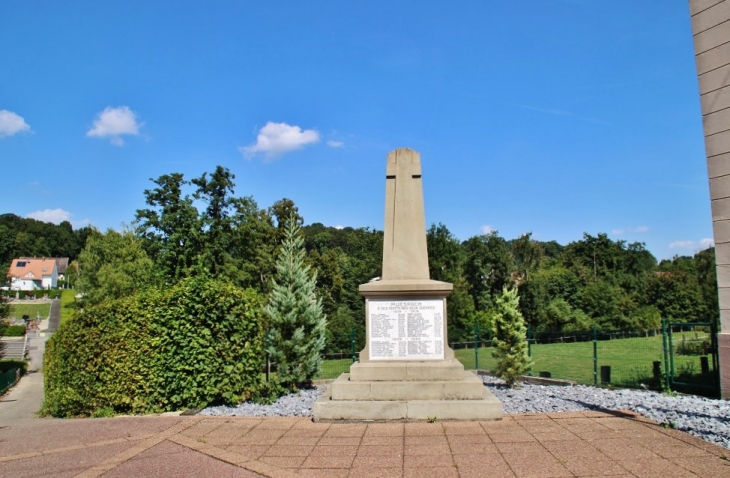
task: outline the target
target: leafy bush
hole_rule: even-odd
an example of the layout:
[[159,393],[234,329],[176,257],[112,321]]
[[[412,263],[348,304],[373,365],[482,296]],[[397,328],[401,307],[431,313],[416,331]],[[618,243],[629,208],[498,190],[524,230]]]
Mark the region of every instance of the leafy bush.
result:
[[263,334],[260,299],[254,291],[240,289],[229,283],[207,278],[196,277],[184,280],[169,290],[163,291],[151,290],[129,297],[108,301],[86,309],[62,326],[47,343],[44,361],[45,391],[44,413],[58,417],[107,415],[112,411],[116,413],[147,413],[203,407],[215,403],[233,404],[248,398],[259,389],[263,355]]
[[676,345],[676,351],[677,355],[709,355],[712,350],[710,339],[707,338],[702,340],[692,340],[684,341],[686,340],[679,341]]
[[3,336],[8,337],[23,337],[26,333],[26,329],[25,325],[9,325],[2,334]]

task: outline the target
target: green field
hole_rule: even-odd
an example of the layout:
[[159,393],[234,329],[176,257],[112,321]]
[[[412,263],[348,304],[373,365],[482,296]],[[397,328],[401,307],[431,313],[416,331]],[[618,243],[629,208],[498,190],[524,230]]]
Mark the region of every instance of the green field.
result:
[[50,303],[12,303],[10,307],[10,317],[20,319],[25,315],[28,315],[31,320],[32,320],[39,316],[43,319],[48,318],[50,311]]
[[[659,388],[660,384],[653,376],[653,361],[659,361],[663,371],[662,335],[657,336],[628,338],[616,338],[612,340],[599,340],[596,344],[596,368],[599,383],[601,366],[611,366],[611,378],[610,385],[621,387],[639,387],[643,384],[652,388]],[[531,374],[536,376],[541,372],[550,372],[552,378],[570,380],[585,384],[594,384],[594,341],[565,343],[537,344],[531,345],[532,359],[534,363]],[[712,376],[706,377],[700,376],[700,358],[696,355],[680,355],[674,354],[675,374],[685,381],[701,383],[712,380]],[[495,363],[490,347],[482,347],[478,349],[478,358],[473,348],[455,350],[455,357],[468,369],[478,368],[484,370],[493,370]],[[321,374],[317,379],[331,379],[349,370],[351,359],[324,360]],[[686,340],[702,340],[706,334],[687,334]],[[675,333],[673,337],[675,351],[681,341],[681,334]]]
[[60,323],[62,324],[73,316],[76,310],[75,291],[70,289],[61,291],[61,312]]
[[345,359],[323,360],[322,367],[320,374],[314,378],[318,380],[325,379],[334,379],[343,373],[349,373],[349,369],[353,362],[350,358],[343,358]]

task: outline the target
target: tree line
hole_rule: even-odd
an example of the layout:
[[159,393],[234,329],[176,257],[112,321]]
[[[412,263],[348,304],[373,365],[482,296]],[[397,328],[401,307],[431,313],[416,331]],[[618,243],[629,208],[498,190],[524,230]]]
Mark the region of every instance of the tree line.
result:
[[19,257],[67,257],[72,261],[76,260],[81,251],[85,246],[87,237],[95,230],[90,226],[74,229],[70,222],[64,221],[57,225],[29,218],[22,218],[12,213],[0,214],[0,271],[1,277],[5,278],[12,260]]
[[[265,298],[271,291],[277,257],[289,218],[301,227],[308,266],[317,273],[316,292],[327,318],[327,348],[349,350],[353,329],[360,344],[364,335],[364,302],[357,286],[381,275],[383,232],[372,228],[336,228],[317,223],[306,225],[294,201],[284,198],[263,209],[252,196],[235,196],[235,175],[220,165],[214,171],[189,180],[179,173],[166,174],[152,180],[153,186],[143,192],[147,207],[136,211],[134,224],[121,231],[84,228],[74,231],[67,222],[56,226],[7,214],[0,217],[0,253],[7,264],[17,255],[78,256],[80,288],[89,304],[126,296],[151,286],[171,287],[186,277],[207,274],[227,280],[240,287],[253,289]],[[530,233],[509,240],[494,232],[459,240],[444,224],[434,224],[427,230],[430,278],[455,284],[448,301],[449,337],[451,341],[472,340],[475,328],[488,335],[497,299],[505,286],[518,288],[520,311],[532,329],[571,331],[599,327],[604,330],[627,329],[645,330],[659,327],[662,318],[683,322],[717,320],[719,316],[713,247],[695,254],[658,262],[642,243],[613,240],[606,234],[584,234],[581,239],[562,246],[554,241],[536,241]],[[35,248],[17,246],[33,244]]]

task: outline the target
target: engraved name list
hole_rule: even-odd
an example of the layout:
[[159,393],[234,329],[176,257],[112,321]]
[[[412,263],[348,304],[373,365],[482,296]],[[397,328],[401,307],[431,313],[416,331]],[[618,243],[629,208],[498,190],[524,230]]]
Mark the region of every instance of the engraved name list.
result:
[[368,300],[370,360],[435,360],[444,359],[443,300]]

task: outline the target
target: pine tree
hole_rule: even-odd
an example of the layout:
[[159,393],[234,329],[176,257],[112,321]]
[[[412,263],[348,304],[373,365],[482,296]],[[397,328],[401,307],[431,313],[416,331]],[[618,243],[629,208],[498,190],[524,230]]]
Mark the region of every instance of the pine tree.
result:
[[526,328],[523,316],[519,310],[519,299],[516,288],[508,289],[505,285],[501,296],[497,297],[494,319],[493,357],[497,359],[495,373],[506,382],[508,386],[513,387],[521,375],[529,371],[532,365],[528,355],[528,345],[526,335]]
[[285,229],[284,240],[276,264],[276,277],[272,282],[272,290],[265,311],[270,327],[267,351],[272,361],[278,364],[278,381],[284,387],[293,390],[303,386],[309,386],[313,378],[319,371],[322,360],[320,355],[325,345],[326,318],[323,312],[321,300],[315,296],[316,271],[311,271],[309,266],[305,265],[304,240],[300,232],[300,228],[295,220],[289,220]]

